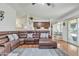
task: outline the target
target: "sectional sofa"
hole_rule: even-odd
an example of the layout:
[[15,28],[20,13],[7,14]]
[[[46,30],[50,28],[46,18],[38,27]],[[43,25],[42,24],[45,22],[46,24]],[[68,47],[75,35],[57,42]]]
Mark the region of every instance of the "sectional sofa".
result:
[[[13,50],[19,46],[23,44],[28,44],[29,43],[29,44],[38,44],[39,46],[38,48],[40,48],[42,46],[45,47],[45,48],[48,47],[48,48],[57,48],[57,43],[56,42],[53,42],[51,40],[48,40],[52,38],[49,36],[49,31],[5,31],[5,32],[0,32],[0,55],[8,55]],[[50,41],[50,42],[49,42]],[[46,42],[47,42],[47,43]],[[49,47],[50,46],[50,47]]]

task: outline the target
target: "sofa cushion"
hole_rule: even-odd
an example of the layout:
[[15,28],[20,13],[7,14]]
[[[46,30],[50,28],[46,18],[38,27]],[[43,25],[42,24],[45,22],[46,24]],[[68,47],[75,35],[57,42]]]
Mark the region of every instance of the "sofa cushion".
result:
[[13,36],[15,40],[19,39],[18,35],[17,34],[13,34]]
[[7,35],[9,39],[9,41],[13,41],[14,39],[13,35]]
[[12,47],[18,44],[19,42],[19,40],[15,40],[17,41],[12,41],[10,42],[11,46]]

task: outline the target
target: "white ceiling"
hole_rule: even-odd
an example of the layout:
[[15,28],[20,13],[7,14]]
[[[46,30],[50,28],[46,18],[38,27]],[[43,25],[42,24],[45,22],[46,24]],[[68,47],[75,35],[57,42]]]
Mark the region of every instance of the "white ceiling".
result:
[[[69,15],[70,14],[71,14],[77,10],[79,10],[79,4],[77,3],[72,4],[74,3],[52,3],[52,6],[48,6],[44,4],[45,5],[39,4],[33,5],[30,3],[15,3],[11,4],[12,3],[8,4],[16,10],[17,17],[24,17],[28,15],[36,17],[43,19],[55,19],[52,21],[56,21],[56,20],[64,18],[64,17]],[[79,14],[79,13],[78,12],[78,14]]]

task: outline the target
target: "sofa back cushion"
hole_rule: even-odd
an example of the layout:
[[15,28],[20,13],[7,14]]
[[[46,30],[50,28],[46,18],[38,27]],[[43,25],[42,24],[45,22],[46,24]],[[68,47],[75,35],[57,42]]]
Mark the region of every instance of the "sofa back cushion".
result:
[[9,41],[13,41],[14,39],[13,35],[11,34],[12,35],[7,35],[9,39]]
[[18,40],[19,38],[17,34],[12,34],[15,40]]

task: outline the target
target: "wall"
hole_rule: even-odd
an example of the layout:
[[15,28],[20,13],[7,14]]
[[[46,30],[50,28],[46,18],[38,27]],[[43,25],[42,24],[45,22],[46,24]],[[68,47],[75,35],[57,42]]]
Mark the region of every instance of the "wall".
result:
[[33,21],[28,18],[30,17],[27,16],[25,17],[20,17],[16,19],[16,26],[17,30],[33,30]]
[[11,8],[8,4],[0,4],[0,10],[3,10],[5,12],[4,17],[5,18],[1,21],[0,22],[0,31],[15,31],[16,29],[16,14],[15,10]]
[[[33,23],[34,22],[50,22],[50,20],[37,19],[31,20],[28,18],[31,16],[28,16],[24,17],[18,17],[16,20],[16,24],[17,30],[34,30]],[[49,30],[50,30],[50,29],[49,28]]]
[[64,21],[65,25],[64,26],[63,24],[62,35],[64,41],[68,41],[67,34],[68,36],[68,29],[67,25],[68,27],[67,21]]

